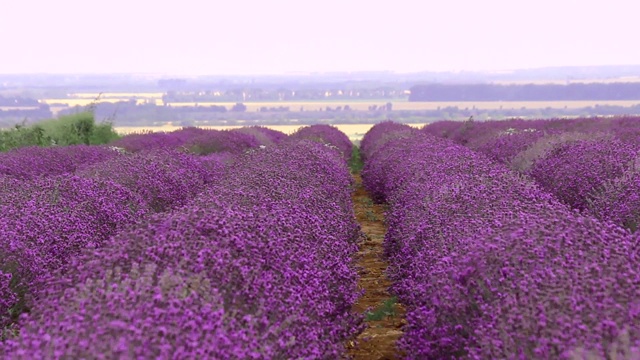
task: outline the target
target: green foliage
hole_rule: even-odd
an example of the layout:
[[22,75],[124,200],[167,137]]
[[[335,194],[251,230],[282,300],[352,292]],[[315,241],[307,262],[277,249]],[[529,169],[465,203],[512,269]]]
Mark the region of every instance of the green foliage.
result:
[[102,144],[107,144],[111,142],[120,138],[120,135],[115,131],[111,122],[103,122],[94,125],[93,131],[90,138],[90,143],[95,145]]
[[44,128],[47,135],[51,140],[52,144],[61,145],[67,145],[90,144],[90,140],[95,124],[93,114],[88,112],[81,112],[79,113],[63,116],[57,119],[41,122],[40,125]]
[[395,316],[396,312],[394,307],[397,302],[397,297],[391,297],[375,310],[372,312],[370,311],[366,313],[366,321],[379,321],[389,316]]
[[362,197],[360,201],[365,207],[369,208],[373,207],[374,204],[372,199],[369,197]]
[[0,131],[0,151],[4,151],[13,148],[22,146],[39,145],[44,141],[44,130],[41,126],[26,127],[24,123],[17,124],[11,129]]
[[359,147],[355,146],[353,146],[352,151],[352,155],[349,164],[352,173],[354,174],[358,173],[362,170],[363,166],[363,162],[361,158],[360,153]]
[[0,327],[0,343],[1,343],[6,340],[9,339],[17,337],[18,333],[18,329],[16,324],[14,323],[9,325],[5,327]]
[[30,126],[26,126],[24,122],[20,124],[16,124],[13,128],[5,130],[0,130],[0,151],[6,151],[15,148],[29,146],[75,145],[80,144],[95,145],[108,143],[120,137],[114,130],[111,122],[103,122],[96,124],[93,112],[87,111],[74,114],[62,116],[57,119],[46,120],[37,124]]

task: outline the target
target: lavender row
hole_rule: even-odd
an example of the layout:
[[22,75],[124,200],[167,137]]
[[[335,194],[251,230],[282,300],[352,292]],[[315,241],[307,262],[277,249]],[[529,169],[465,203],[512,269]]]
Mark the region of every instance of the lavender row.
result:
[[0,176],[7,176],[18,179],[24,180],[28,180],[44,176],[51,176],[72,173],[86,166],[117,157],[119,155],[118,151],[108,147],[87,145],[72,145],[74,146],[48,147],[26,147],[12,150],[4,153],[0,153]]
[[407,322],[398,348],[409,358],[529,359],[534,358],[637,358],[640,354],[640,301],[640,258],[636,244],[638,239],[619,227],[573,211],[529,180],[478,153],[447,140],[419,132],[397,124],[385,123],[373,128],[362,141],[366,160],[362,174],[365,186],[380,200],[388,203],[388,232],[385,239],[385,253],[390,264],[388,274],[394,282],[391,290],[408,309]]
[[464,122],[454,121],[441,121],[430,124],[424,128],[425,132],[440,137],[448,138],[455,142],[475,149],[487,141],[493,140],[496,135],[507,133],[519,133],[537,130],[547,133],[567,132],[590,133],[611,133],[617,138],[625,142],[636,144],[640,143],[640,117],[628,116],[620,117],[596,118],[554,119],[535,119],[531,120],[515,119],[492,121],[468,121]]
[[333,126],[324,124],[317,124],[309,126],[302,127],[292,134],[290,135],[290,139],[294,141],[301,139],[305,139],[322,143],[335,148],[341,152],[346,162],[351,158],[353,145],[348,136]]
[[187,153],[217,157],[216,153],[227,157],[253,149],[276,145],[288,139],[295,141],[302,139],[309,139],[334,146],[343,151],[347,160],[351,155],[351,143],[347,136],[336,128],[329,125],[312,125],[300,129],[289,137],[281,132],[263,127],[256,126],[220,131],[189,127],[168,133],[160,132],[151,132],[131,134],[115,141],[108,146],[89,146],[85,145],[19,148],[5,153],[0,153],[0,174],[26,180],[40,177],[74,173],[94,164],[117,157],[120,153],[127,152],[133,153],[162,150],[176,150]]
[[269,147],[242,155],[231,164],[227,176],[213,184],[188,204],[171,212],[152,215],[147,221],[121,231],[100,248],[83,251],[67,268],[51,277],[41,300],[22,321],[19,337],[8,340],[0,353],[5,358],[240,358],[255,359],[278,358],[337,358],[343,355],[343,343],[361,330],[361,318],[349,312],[358,295],[356,284],[357,274],[350,260],[357,247],[359,231],[350,203],[351,176],[340,152],[307,140]]
[[181,149],[191,153],[206,155],[214,153],[225,153],[238,154],[251,149],[263,148],[279,144],[286,141],[296,141],[305,139],[335,147],[344,155],[346,161],[351,157],[352,144],[348,137],[334,126],[321,124],[302,127],[289,136],[275,130],[259,126],[246,127],[230,130],[215,130],[190,127],[167,133],[159,132],[153,132],[130,134],[112,143],[112,145],[130,152],[136,152],[157,149]]
[[256,127],[221,131],[204,129],[192,127],[187,127],[176,131],[168,132],[151,132],[131,134],[111,143],[111,145],[125,149],[130,152],[135,152],[154,149],[186,149],[192,152],[203,155],[216,152],[224,152],[239,153],[245,150],[263,145],[272,145],[282,140],[287,135],[262,127]]
[[637,165],[640,147],[640,118],[626,118],[531,121],[515,120],[500,122],[470,123],[438,123],[427,126],[424,131],[450,137],[456,141],[485,154],[534,179],[542,186],[571,207],[614,222],[635,231],[640,219],[640,200],[636,194],[640,192],[640,176]]
[[5,153],[0,153],[0,175],[10,176],[14,178],[27,180],[39,177],[74,173],[94,164],[117,157],[122,152],[134,152],[156,150],[178,150],[195,154],[204,155],[216,153],[237,154],[252,148],[277,144],[288,137],[283,133],[262,127],[246,127],[231,131],[220,131],[195,128],[185,128],[169,133],[145,133],[128,135],[106,146],[72,145],[74,146],[30,147],[15,149]]

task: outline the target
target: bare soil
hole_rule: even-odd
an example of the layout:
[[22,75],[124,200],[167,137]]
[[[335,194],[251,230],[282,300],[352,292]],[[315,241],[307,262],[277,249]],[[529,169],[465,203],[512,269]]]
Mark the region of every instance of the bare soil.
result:
[[[387,264],[383,258],[383,242],[386,231],[384,220],[384,205],[374,204],[369,196],[362,186],[360,175],[356,173],[355,178],[357,186],[356,191],[353,195],[353,200],[356,216],[367,239],[362,243],[356,260],[360,276],[359,287],[366,292],[353,307],[354,312],[364,313],[378,309],[393,296],[387,291],[392,282],[385,275]],[[393,307],[393,314],[378,321],[367,321],[367,328],[359,335],[355,341],[348,343],[349,355],[356,359],[399,359],[401,354],[397,353],[395,344],[402,334],[402,326],[406,324],[405,317],[405,310],[401,304],[396,303]]]

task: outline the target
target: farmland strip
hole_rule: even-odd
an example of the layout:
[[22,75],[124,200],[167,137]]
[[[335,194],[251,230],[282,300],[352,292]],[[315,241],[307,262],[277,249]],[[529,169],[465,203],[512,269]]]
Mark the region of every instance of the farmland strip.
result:
[[355,313],[364,313],[367,321],[367,327],[358,337],[356,343],[352,343],[349,354],[355,359],[395,359],[397,355],[395,344],[402,334],[402,326],[406,323],[404,319],[404,307],[387,291],[392,282],[386,277],[387,262],[383,259],[383,243],[386,230],[384,223],[384,205],[375,204],[362,185],[362,180],[360,174],[354,174],[356,190],[353,196],[353,202],[357,219],[365,236],[365,240],[360,245],[357,257],[360,277],[358,283],[359,288],[364,289],[364,295],[354,304],[353,309]]

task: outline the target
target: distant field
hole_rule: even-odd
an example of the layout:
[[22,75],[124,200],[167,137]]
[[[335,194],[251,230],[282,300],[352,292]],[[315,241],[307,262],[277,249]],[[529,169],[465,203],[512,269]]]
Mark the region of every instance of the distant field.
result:
[[19,110],[31,110],[38,109],[38,107],[36,106],[19,106],[21,107],[15,106],[0,106],[0,110],[2,111]]
[[[626,77],[603,79],[590,79],[570,80],[569,83],[608,83],[631,82],[640,82],[640,76],[630,76]],[[554,84],[563,85],[569,82],[566,80],[525,80],[517,81],[511,80],[513,81],[494,81],[491,83],[507,85],[512,84],[534,84],[538,85],[545,84]]]
[[108,99],[112,98],[129,99],[134,97],[138,98],[157,99],[161,99],[164,93],[160,92],[138,93],[116,93],[106,92],[104,93],[73,93],[73,97],[89,99],[94,99],[98,97]]
[[[362,137],[374,124],[338,124],[333,125],[343,132],[352,140],[360,140]],[[172,131],[182,128],[178,126],[167,124],[169,125],[165,125],[154,127],[129,127],[125,126],[119,127],[115,127],[115,129],[118,133],[123,134],[146,131]],[[266,125],[265,127],[283,132],[287,134],[291,134],[299,128],[308,125]],[[243,126],[207,126],[203,128],[219,130],[225,130],[239,128]],[[425,125],[424,123],[420,124],[407,124],[414,127],[421,127]]]
[[[502,102],[498,101],[486,102],[479,101],[467,102],[409,102],[405,100],[394,100],[390,101],[383,99],[378,100],[341,100],[319,101],[292,101],[270,102],[245,102],[248,111],[253,112],[257,111],[262,107],[289,107],[289,111],[296,112],[301,110],[308,111],[325,110],[328,106],[334,109],[339,106],[343,107],[347,105],[353,110],[367,110],[371,105],[382,106],[388,102],[392,103],[393,110],[435,110],[439,108],[452,107],[486,110],[497,109],[522,109],[567,108],[571,109],[589,107],[597,105],[608,105],[628,107],[640,104],[640,100],[610,101],[515,101],[511,102],[507,101]],[[143,103],[148,100],[153,100],[158,105],[162,105],[162,99],[155,97],[143,97],[144,94],[150,94],[157,95],[157,93],[142,93],[138,94],[127,94],[120,97],[111,96],[111,97],[104,96],[100,98],[99,102],[114,102],[126,100],[136,97],[138,103]],[[88,96],[93,94],[82,94],[87,96],[83,98],[61,99],[45,99],[40,101],[48,104],[59,103],[65,103],[71,106],[85,106],[93,102],[93,98]],[[190,106],[224,106],[230,109],[236,102],[202,102],[198,103],[171,103],[170,105],[175,107]]]
[[[401,100],[390,101],[382,99],[380,100],[343,100],[315,101],[284,101],[262,102],[243,102],[247,107],[247,111],[257,111],[262,107],[289,107],[290,111],[295,112],[302,110],[307,111],[313,111],[324,110],[328,107],[335,108],[339,106],[343,107],[347,104],[353,110],[367,110],[371,105],[382,106],[388,102],[392,103],[395,109],[396,104],[404,103],[409,104],[407,101]],[[224,106],[230,109],[237,102],[205,102],[193,103],[171,103],[170,105],[175,107],[194,106],[197,104],[200,106]]]
[[433,110],[446,107],[457,107],[460,109],[473,108],[485,110],[498,109],[519,109],[524,108],[528,109],[561,108],[577,108],[592,107],[596,105],[607,105],[628,107],[640,104],[640,100],[625,100],[621,101],[494,101],[484,102],[480,101],[466,102],[409,102],[394,104],[393,110]]
[[[79,106],[86,106],[94,102],[94,98],[59,98],[57,99],[48,99],[38,100],[42,103],[51,104],[66,104],[70,107]],[[100,98],[99,102],[105,103],[108,102],[113,103],[121,101],[126,101],[130,98]],[[138,104],[144,103],[147,99],[137,99]]]

